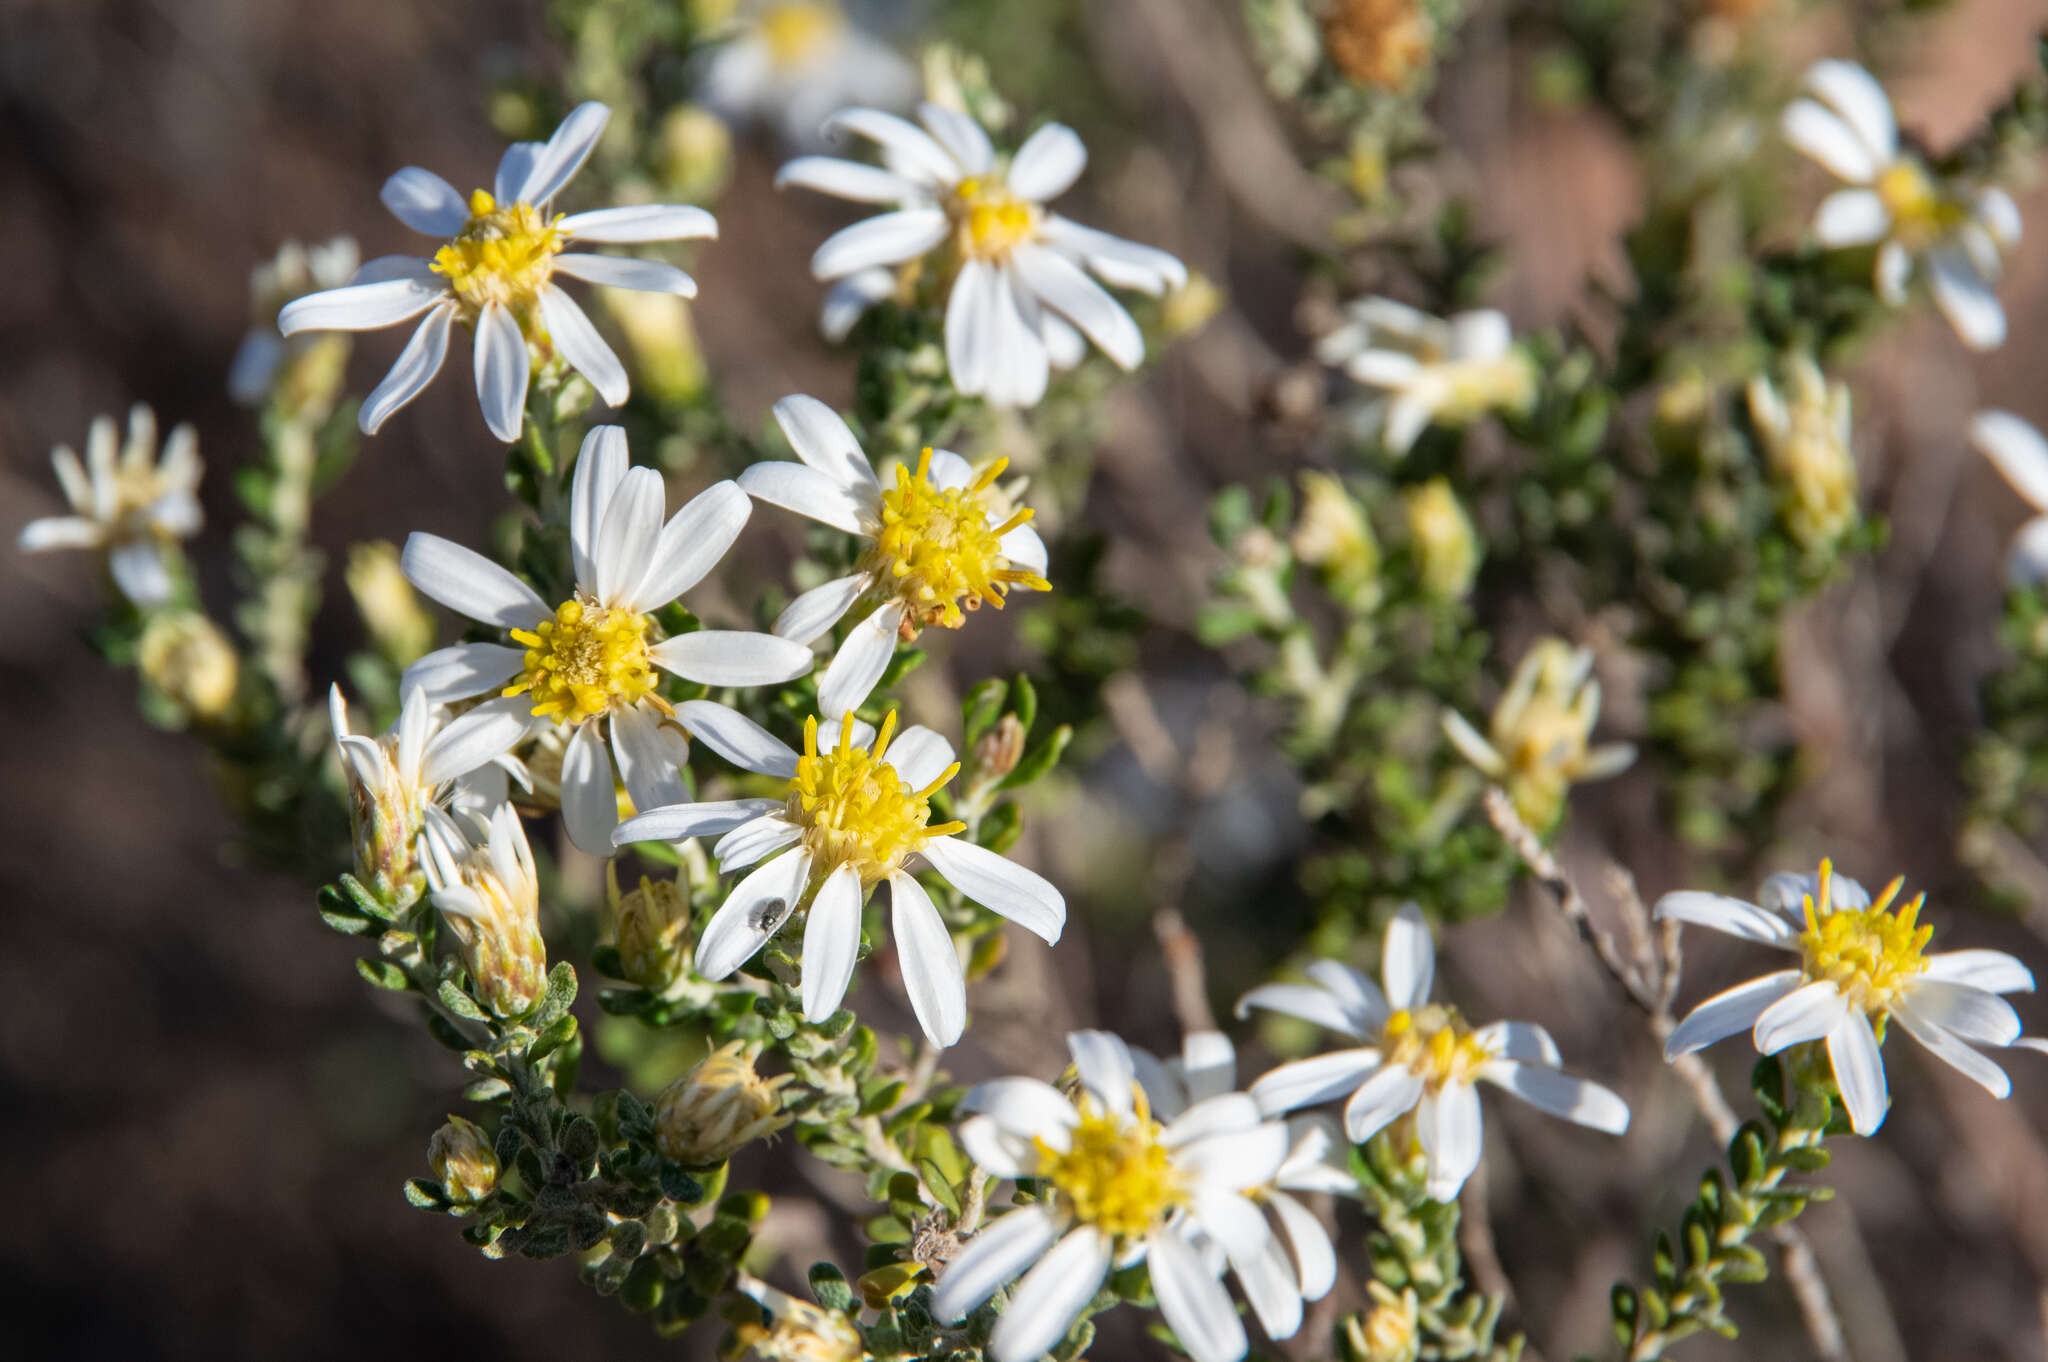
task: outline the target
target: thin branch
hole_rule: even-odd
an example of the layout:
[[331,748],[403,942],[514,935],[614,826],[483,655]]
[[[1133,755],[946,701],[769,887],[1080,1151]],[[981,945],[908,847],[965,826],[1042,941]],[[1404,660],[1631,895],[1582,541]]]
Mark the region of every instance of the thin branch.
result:
[[1184,1034],[1216,1029],[1216,1022],[1207,997],[1201,944],[1177,908],[1163,905],[1153,916],[1153,928],[1169,973],[1175,1013]]

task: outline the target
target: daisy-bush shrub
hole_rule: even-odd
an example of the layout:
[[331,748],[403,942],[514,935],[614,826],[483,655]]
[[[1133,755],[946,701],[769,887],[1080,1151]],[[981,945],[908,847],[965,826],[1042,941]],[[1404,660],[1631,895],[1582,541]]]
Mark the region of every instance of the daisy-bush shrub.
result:
[[[1967,879],[1863,890],[1924,848],[1857,837],[1813,876],[1785,865],[1840,831],[1801,794],[1820,759],[1787,721],[1802,644],[1887,536],[1865,483],[1856,356],[1924,304],[1970,352],[2003,342],[2002,276],[2028,249],[2018,196],[2048,134],[2042,72],[2032,69],[1955,142],[1928,147],[1894,108],[1883,64],[1790,62],[1762,5],[1527,8],[1530,86],[1603,109],[1634,148],[1641,197],[1618,251],[1627,285],[1591,284],[1565,324],[1496,294],[1501,258],[1434,96],[1490,76],[1459,59],[1466,6],[1425,0],[1247,0],[1241,35],[1204,6],[1133,4],[1113,18],[985,0],[920,7],[917,35],[828,2],[562,4],[550,16],[576,58],[482,91],[512,144],[494,168],[397,169],[380,199],[431,254],[290,245],[255,271],[256,323],[222,381],[260,414],[261,458],[240,471],[235,614],[217,624],[188,553],[202,531],[198,434],[139,407],[52,456],[66,511],[24,520],[20,548],[92,553],[109,587],[95,645],[141,674],[145,712],[208,746],[254,852],[320,882],[317,914],[449,1052],[450,1116],[403,1194],[489,1258],[561,1259],[665,1335],[697,1330],[769,1359],[1126,1357],[1512,1358],[1559,1317],[1581,1247],[1684,1198],[1683,1221],[1610,1296],[1620,1349],[1652,1359],[1701,1329],[1731,1333],[1734,1285],[1790,1280],[1814,1349],[1838,1357],[1842,1322],[1798,1220],[1833,1152],[1926,1100],[1925,1057],[2001,1100],[2026,1083],[2028,964],[1990,945]],[[325,570],[308,534],[318,492],[375,466],[462,335],[480,410],[466,489],[497,529],[458,543],[395,504],[347,558],[359,647],[313,646]],[[2005,668],[1985,677],[1986,722],[1968,745],[1962,860],[2008,898],[2048,793],[2048,521],[2033,518],[2009,550]],[[724,391],[691,321],[772,272],[791,364]],[[2048,439],[2013,413],[1984,409],[1966,433],[2037,517],[2048,510]],[[1241,460],[1112,462],[1167,410],[1243,433]],[[1641,1013],[1595,1029],[1582,990],[1527,986],[1585,964]],[[350,333],[412,327],[382,378],[351,378]],[[1496,1253],[1486,1212],[1510,1183],[1541,1223]],[[1147,92],[1105,89],[1077,52],[1085,30],[1125,60]],[[1213,194],[1260,247],[1237,268],[1192,201]],[[1088,942],[1131,996],[1089,1016]],[[805,1238],[775,1202],[809,1197],[838,1219]],[[1680,1147],[1696,1119],[1727,1152],[1702,1174]],[[1160,101],[1186,106],[1185,145],[1145,132]],[[1717,972],[1740,949],[1780,966],[1729,987]],[[1722,1088],[1747,1033],[1755,1104]],[[736,156],[765,171],[720,200]]]

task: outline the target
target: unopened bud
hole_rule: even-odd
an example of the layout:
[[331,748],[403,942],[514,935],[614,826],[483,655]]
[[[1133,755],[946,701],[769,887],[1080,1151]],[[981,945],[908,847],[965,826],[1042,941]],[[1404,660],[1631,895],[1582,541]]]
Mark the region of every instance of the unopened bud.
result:
[[1749,411],[1780,490],[1781,511],[1793,536],[1804,548],[1825,549],[1857,519],[1857,471],[1852,449],[1850,395],[1846,384],[1829,382],[1810,358],[1799,354],[1785,365],[1787,381],[1782,391],[1761,375],[1751,381],[1747,391]]
[[758,1074],[743,1042],[735,1041],[716,1048],[689,1073],[662,1092],[656,1102],[656,1144],[664,1155],[686,1167],[705,1167],[722,1163],[739,1149],[788,1125],[792,1118],[779,1112],[779,1089],[792,1080],[786,1073],[764,1081]]
[[1427,592],[1443,600],[1460,600],[1470,591],[1483,555],[1477,532],[1447,480],[1439,477],[1406,494],[1405,501],[1409,532],[1422,585]]
[[189,611],[166,611],[152,615],[139,641],[138,666],[148,684],[194,718],[216,720],[230,707],[237,691],[240,672],[239,658],[230,640],[204,615]]
[[699,394],[707,383],[708,372],[687,301],[675,295],[661,292],[616,289],[604,291],[604,303],[638,362],[635,372],[640,383],[650,394],[663,401],[679,401]]
[[642,875],[636,888],[621,895],[618,889],[615,862],[607,862],[607,888],[612,912],[615,942],[624,979],[661,994],[683,976],[687,957],[691,911],[680,873],[674,880],[655,880]]
[[672,109],[660,122],[657,132],[657,171],[667,194],[690,202],[703,202],[717,197],[730,179],[733,160],[732,136],[725,122],[705,108],[686,104]]
[[355,544],[350,550],[344,578],[372,641],[394,662],[406,666],[430,649],[435,635],[435,622],[422,605],[416,591],[401,570],[401,556],[397,546],[386,540]]
[[428,1154],[431,1171],[452,1203],[462,1207],[472,1206],[489,1196],[496,1186],[501,1169],[487,1133],[476,1124],[459,1116],[452,1115],[431,1137]]
[[1363,512],[1339,478],[1324,473],[1308,472],[1301,474],[1302,506],[1289,542],[1297,560],[1320,570],[1326,582],[1340,595],[1348,598],[1372,583],[1378,574],[1379,547]]
[[538,920],[538,884],[531,853],[518,812],[504,803],[491,816],[488,845],[471,847],[454,821],[437,808],[428,809],[422,842],[427,850],[427,874],[434,888],[433,903],[444,914],[459,944],[474,996],[500,1018],[515,1018],[532,1010],[546,992],[547,955]]
[[760,1304],[770,1317],[769,1325],[749,1324],[739,1329],[740,1341],[765,1362],[857,1362],[866,1355],[862,1337],[846,1315],[790,1296],[744,1273],[736,1281],[739,1290]]
[[1345,1362],[1415,1362],[1420,1351],[1419,1301],[1412,1287],[1397,1296],[1382,1283],[1375,1281],[1366,1284],[1373,1301],[1365,1311],[1346,1317],[1341,1333],[1341,1349]]
[[1006,776],[1016,768],[1024,752],[1026,732],[1016,714],[1007,712],[978,739],[973,750],[974,769],[977,779],[995,780]]
[[1226,301],[1225,293],[1208,277],[1198,272],[1189,273],[1186,283],[1168,293],[1163,302],[1161,317],[1161,328],[1165,338],[1171,340],[1190,334],[1207,324],[1221,309]]
[[1436,28],[1420,0],[1335,0],[1323,13],[1323,47],[1331,62],[1349,80],[1393,92],[1403,91],[1432,60]]

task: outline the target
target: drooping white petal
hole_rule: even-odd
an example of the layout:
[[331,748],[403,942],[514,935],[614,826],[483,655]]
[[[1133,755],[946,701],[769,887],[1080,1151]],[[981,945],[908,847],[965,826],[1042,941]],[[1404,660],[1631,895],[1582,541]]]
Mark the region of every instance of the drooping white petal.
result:
[[945,879],[970,899],[1020,925],[1051,944],[1056,944],[1064,928],[1066,913],[1064,899],[1057,889],[1042,877],[989,850],[952,836],[930,839],[919,848],[922,855]]
[[1031,1176],[1038,1163],[1038,1151],[1033,1143],[1009,1132],[987,1117],[971,1117],[959,1123],[954,1133],[961,1149],[972,1163],[996,1178],[1017,1178]]
[[1087,355],[1087,340],[1078,330],[1054,312],[1041,308],[1038,317],[1041,338],[1052,368],[1063,372],[1077,366]]
[[594,595],[604,606],[623,606],[632,600],[634,591],[645,578],[662,525],[665,495],[661,475],[651,468],[628,468],[603,514],[590,550],[595,574]]
[[1908,1012],[1971,1043],[2003,1047],[2011,1044],[2022,1033],[2020,1019],[2010,1004],[1996,995],[1971,985],[1929,978],[1923,974],[1905,984],[1893,1011],[1900,1013]]
[[801,987],[805,1019],[815,1025],[824,1022],[837,1011],[849,986],[861,939],[861,884],[858,869],[850,863],[839,866],[825,880],[812,901],[804,937]]
[[1743,939],[1778,946],[1788,945],[1798,934],[1798,929],[1784,918],[1757,905],[1722,895],[1693,891],[1681,891],[1664,895],[1655,906],[1653,915],[1659,920],[1675,920],[1701,926]]
[[960,1111],[981,1113],[1009,1133],[1028,1139],[1043,1139],[1061,1151],[1069,1147],[1069,1134],[1081,1119],[1072,1102],[1056,1088],[1035,1078],[1006,1077],[981,1082],[962,1099]]
[[287,304],[279,313],[278,328],[287,337],[306,331],[362,331],[394,325],[419,315],[448,296],[444,286],[409,277],[335,288],[309,295]]
[[862,705],[889,666],[897,644],[904,606],[891,599],[853,627],[819,680],[818,703],[820,716],[833,719]]
[[1133,1087],[1135,1071],[1128,1046],[1118,1037],[1106,1031],[1084,1030],[1069,1033],[1066,1038],[1080,1082],[1108,1111],[1127,1119],[1133,1111]]
[[810,867],[809,854],[799,847],[771,860],[742,879],[713,916],[698,943],[695,959],[696,971],[713,983],[729,976],[757,952],[790,915],[806,885]]
[[1046,247],[1023,242],[1012,251],[1013,267],[1041,301],[1063,315],[1082,331],[1120,367],[1131,371],[1144,359],[1144,338],[1129,313],[1064,255]]
[[1475,1029],[1474,1038],[1496,1055],[1504,1059],[1534,1063],[1557,1067],[1562,1060],[1554,1040],[1544,1028],[1534,1023],[1515,1021],[1498,1021]]
[[780,461],[756,463],[742,471],[735,480],[750,496],[857,536],[867,533],[864,522],[867,503],[852,490],[827,475],[805,465]]
[[989,373],[985,395],[993,405],[1013,408],[1032,407],[1043,397],[1050,375],[1050,360],[1039,324],[1033,319],[1043,312],[1014,265],[993,271],[993,352],[999,358]]
[[1412,1109],[1424,1099],[1425,1085],[1423,1078],[1404,1065],[1390,1064],[1380,1069],[1356,1090],[1347,1102],[1343,1113],[1346,1133],[1353,1143],[1363,1143],[1392,1121]]
[[1874,166],[1881,166],[1893,160],[1897,152],[1897,131],[1891,103],[1883,88],[1868,71],[1856,63],[1833,59],[1817,62],[1806,72],[1806,85],[1835,109],[1859,140]]
[[1043,1204],[1018,1207],[987,1222],[945,1267],[932,1298],[932,1316],[944,1323],[954,1325],[1042,1256],[1055,1243],[1062,1225]]
[[2048,440],[2031,424],[2008,412],[1997,410],[1984,410],[1972,417],[1970,429],[1972,443],[2022,496],[2038,510],[2048,510]]
[[808,674],[816,660],[808,647],[773,635],[743,631],[702,630],[674,637],[650,648],[650,657],[659,666],[687,680],[715,687],[738,687],[777,684]]
[[1231,1092],[1235,1087],[1236,1053],[1227,1036],[1217,1030],[1198,1030],[1185,1034],[1181,1055],[1170,1062],[1170,1067],[1185,1088],[1189,1102],[1196,1103]]
[[400,561],[403,574],[422,594],[470,618],[506,629],[527,629],[553,614],[533,589],[499,564],[467,548],[436,535],[416,531],[409,535]]
[[1788,142],[1824,166],[1840,178],[1853,184],[1867,184],[1875,177],[1880,167],[1865,144],[1842,118],[1812,99],[1800,99],[1788,106],[1780,120],[1781,131]]
[[1416,1131],[1428,1162],[1427,1194],[1437,1201],[1453,1201],[1480,1161],[1483,1139],[1483,1119],[1477,1091],[1469,1084],[1451,1083],[1417,1103]]
[[453,645],[422,656],[407,667],[400,680],[401,690],[422,689],[433,703],[447,703],[497,690],[517,675],[523,666],[524,650],[486,642]]
[[1975,207],[1978,218],[1996,245],[2011,248],[2020,242],[2023,232],[2023,224],[2018,208],[2011,196],[2004,189],[1993,186],[1984,190],[1978,195]]
[[608,120],[610,111],[604,104],[589,100],[570,112],[547,142],[534,155],[530,169],[515,198],[538,207],[545,204],[575,175],[594,148]]
[[821,337],[834,344],[843,341],[863,315],[878,303],[894,294],[896,287],[896,275],[884,266],[856,272],[833,282],[827,290],[821,305],[818,324]]
[[690,275],[676,266],[659,261],[578,253],[563,253],[554,258],[554,268],[560,273],[603,286],[676,295],[685,298],[695,298],[698,286]]
[[2048,514],[2030,519],[2016,535],[2008,551],[2006,568],[2009,583],[2017,587],[2030,588],[2048,581]]
[[764,814],[726,832],[712,848],[721,874],[755,864],[801,839],[802,829],[777,812]]
[[620,824],[614,835],[615,844],[622,846],[631,842],[670,842],[694,837],[723,834],[783,807],[783,802],[775,799],[753,798],[699,803],[679,803],[663,807],[645,808]]
[[1799,987],[1802,974],[1796,969],[1777,972],[1731,988],[1700,1003],[1676,1026],[1666,1041],[1665,1053],[1667,1060],[1697,1050],[1729,1036],[1752,1028],[1764,1011]]
[[799,595],[777,617],[772,630],[778,635],[807,645],[826,633],[841,619],[868,586],[870,577],[862,573],[832,580]]
[[987,392],[998,364],[997,338],[1002,328],[997,309],[1010,305],[1008,299],[997,294],[1002,280],[995,268],[980,260],[970,259],[962,263],[949,294],[944,324],[945,347],[950,374],[956,387],[964,394],[975,395]]
[[889,876],[891,892],[891,931],[895,938],[900,971],[914,1012],[925,1035],[935,1045],[946,1047],[958,1042],[966,1024],[967,1002],[964,975],[954,942],[931,899],[913,877],[899,870]]
[[584,376],[607,404],[615,408],[624,405],[630,394],[630,383],[623,364],[577,303],[559,287],[549,283],[540,292],[540,311],[551,340],[571,367]]
[[1231,1252],[1231,1261],[1247,1300],[1267,1335],[1276,1340],[1292,1337],[1300,1329],[1303,1315],[1303,1295],[1286,1247],[1270,1232],[1257,1249]]
[[109,571],[121,592],[135,604],[147,607],[163,604],[171,597],[173,585],[169,570],[165,563],[162,549],[153,541],[141,540],[117,545],[109,555]]
[[1201,1254],[1172,1228],[1163,1226],[1149,1236],[1146,1256],[1152,1282],[1161,1310],[1183,1348],[1198,1362],[1234,1362],[1244,1356],[1249,1343],[1230,1296],[1204,1262]]
[[1322,1054],[1282,1064],[1254,1081],[1249,1092],[1269,1116],[1326,1101],[1358,1089],[1382,1064],[1378,1049],[1360,1048]]
[[1417,904],[1404,904],[1388,924],[1382,943],[1382,981],[1388,1001],[1395,1009],[1411,1009],[1426,1003],[1433,983],[1434,947],[1427,924]]
[[1059,123],[1048,123],[1037,130],[1017,149],[1007,174],[1007,185],[1011,194],[1022,199],[1043,203],[1061,195],[1077,180],[1088,162],[1085,146],[1071,128]]
[[1912,256],[1902,243],[1894,240],[1886,242],[1880,249],[1875,262],[1874,288],[1879,297],[1889,305],[1896,307],[1903,306],[1907,300],[1907,284],[1913,268]]
[[1935,249],[1926,258],[1929,282],[1936,305],[1968,348],[1979,351],[1995,349],[2004,342],[2007,320],[1992,287],[1966,255],[1956,249]]
[[916,790],[921,790],[939,778],[956,759],[956,754],[950,742],[941,735],[923,725],[913,725],[904,729],[893,737],[886,751],[886,761],[906,783]]
[[17,544],[21,552],[39,552],[55,550],[97,548],[105,538],[105,531],[99,522],[82,516],[64,515],[37,519],[24,526],[19,534]]
[[426,742],[420,758],[419,777],[422,785],[431,788],[485,766],[523,740],[534,723],[528,703],[520,697],[498,697],[453,718]]
[[412,401],[437,374],[445,361],[450,331],[456,310],[452,304],[431,309],[415,331],[385,377],[363,402],[358,413],[358,430],[367,435],[375,435],[390,416]]
[[1824,246],[1837,249],[1868,244],[1883,239],[1892,226],[1890,213],[1876,192],[1865,188],[1846,188],[1830,194],[1819,206],[1813,226],[1815,238]]
[[803,394],[791,394],[774,403],[772,414],[800,461],[852,491],[867,505],[881,490],[872,465],[842,417],[825,403]]
[[822,282],[837,279],[868,268],[897,265],[923,255],[943,241],[951,230],[949,217],[942,210],[929,207],[916,207],[889,212],[854,223],[826,239],[814,253],[810,266],[814,277]]
[[1236,1013],[1241,1018],[1247,1016],[1253,1007],[1283,1012],[1348,1036],[1363,1037],[1367,1030],[1353,1011],[1337,996],[1322,988],[1299,984],[1278,983],[1259,986],[1246,993],[1236,1004]]
[[[1258,1127],[1264,1118],[1257,1101],[1248,1093],[1224,1092],[1195,1102],[1170,1118],[1155,1105],[1154,1117],[1166,1122],[1160,1137],[1161,1144],[1170,1149],[1178,1149],[1219,1135],[1247,1131]],[[1144,1065],[1138,1064],[1137,1075],[1150,1096],[1153,1086],[1144,1082]],[[1134,1063],[1141,1058],[1156,1063],[1147,1053],[1135,1049],[1132,1053]]]
[[1379,985],[1358,971],[1336,960],[1322,959],[1311,962],[1304,967],[1304,973],[1340,1000],[1363,1030],[1371,1030],[1383,1024],[1393,1009]]
[[638,586],[632,590],[625,608],[643,614],[664,606],[692,588],[723,558],[751,516],[752,501],[734,480],[722,480],[692,498],[662,527],[651,550],[649,565]]
[[512,443],[519,438],[523,424],[523,412],[530,371],[527,346],[517,321],[503,305],[493,301],[486,306],[476,321],[473,362],[475,383],[480,404],[488,429],[503,442]]
[[419,167],[407,167],[391,175],[381,188],[379,201],[406,226],[425,235],[442,238],[453,238],[465,229],[470,215],[464,198],[442,177]]
[[1862,1136],[1874,1133],[1880,1127],[1889,1108],[1888,1085],[1881,1053],[1868,1017],[1861,1009],[1850,1008],[1843,1013],[1827,1035],[1827,1049],[1834,1076],[1853,1129]]
[[597,576],[594,552],[603,518],[629,466],[630,456],[624,429],[616,425],[594,426],[581,443],[573,475],[569,523],[571,552],[577,584],[586,591],[596,593]]
[[996,1362],[1035,1362],[1060,1341],[1105,1280],[1111,1263],[1112,1240],[1092,1226],[1081,1225],[1071,1230],[1023,1276],[990,1338],[989,1355]]
[[1790,992],[1762,1012],[1753,1029],[1755,1043],[1760,1054],[1775,1054],[1794,1044],[1817,1040],[1829,1034],[1851,1009],[1846,999],[1832,982],[1816,981]]
[[1491,1062],[1482,1070],[1481,1076],[1541,1110],[1586,1127],[1618,1135],[1626,1131],[1630,1116],[1627,1105],[1619,1096],[1603,1086],[1559,1072],[1556,1068],[1504,1059]]
[[1450,354],[1458,360],[1493,360],[1506,355],[1512,347],[1512,328],[1505,314],[1495,309],[1477,309],[1454,314],[1446,319],[1451,339]]
[[1910,1035],[1932,1054],[1982,1086],[2000,1101],[2011,1095],[2010,1077],[1997,1064],[1939,1025],[1932,1024],[1911,1009],[1901,1008],[1893,1014]]
[[[715,216],[696,206],[667,204],[644,204],[597,210],[567,215],[559,225],[575,239],[599,243],[627,244],[717,237],[718,228]],[[569,257],[557,257],[557,264]]]
[[1156,295],[1168,289],[1184,287],[1188,279],[1185,264],[1168,252],[1084,226],[1057,215],[1048,215],[1042,224],[1041,235],[1047,241],[1080,257],[1091,271],[1113,286],[1129,288]]
[[914,181],[886,169],[839,158],[813,155],[796,158],[785,164],[776,175],[775,184],[778,189],[793,185],[855,202],[886,204],[922,201],[927,193]]
[[617,806],[612,763],[596,721],[581,724],[564,749],[560,781],[563,822],[573,843],[587,854],[607,858],[613,853],[612,833],[617,824]]
[[752,720],[734,710],[711,701],[693,700],[678,706],[678,714],[690,735],[732,764],[756,773],[790,779],[796,774],[798,754]]
[[1944,981],[1971,986],[1989,993],[2031,992],[2036,984],[2030,970],[2016,958],[2004,952],[1985,949],[1971,949],[1936,954],[1926,957],[1923,979]]
[[902,118],[873,109],[843,109],[825,120],[822,131],[830,137],[849,131],[874,141],[884,149],[886,162],[895,173],[918,180],[931,188],[949,188],[958,181],[962,172],[954,158],[926,132]]
[[[689,791],[680,767],[687,758],[687,745],[681,734],[663,724],[650,708],[633,706],[613,709],[609,721],[613,755],[618,771],[636,810],[672,807],[689,799]],[[606,831],[607,845],[616,843],[616,824]]]

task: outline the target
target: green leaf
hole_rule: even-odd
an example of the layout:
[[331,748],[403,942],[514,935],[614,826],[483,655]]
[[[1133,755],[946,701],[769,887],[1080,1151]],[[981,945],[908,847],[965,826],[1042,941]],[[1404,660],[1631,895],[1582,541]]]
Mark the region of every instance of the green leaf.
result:
[[979,683],[969,691],[962,705],[963,721],[961,751],[971,750],[978,739],[999,719],[1009,688],[1006,682],[996,678],[989,678]]
[[1043,742],[1027,752],[1015,769],[1002,779],[997,787],[1000,791],[1024,787],[1043,777],[1056,765],[1074,735],[1070,726],[1062,724]]
[[360,957],[356,963],[358,973],[374,987],[395,991],[408,991],[411,986],[404,970],[392,962]]
[[830,1263],[820,1262],[811,1267],[808,1276],[811,1291],[818,1304],[826,1309],[850,1313],[857,1308],[856,1295],[851,1285],[839,1268]]
[[326,907],[324,890],[320,914],[322,920],[332,929],[345,935],[362,936],[381,930],[382,924],[366,917],[331,911]]
[[432,1211],[445,1211],[452,1205],[439,1182],[422,1178],[411,1178],[404,1185],[404,1195],[410,1204],[420,1209]]
[[577,977],[573,966],[564,960],[553,967],[549,975],[546,993],[536,1012],[528,1024],[537,1030],[546,1031],[567,1013],[577,994]]
[[565,1015],[560,1017],[540,1034],[528,1049],[528,1058],[536,1062],[545,1058],[576,1037],[578,1033],[578,1021],[573,1015]]
[[482,1008],[465,992],[449,980],[444,980],[439,984],[438,995],[442,1003],[452,1012],[463,1019],[478,1022],[486,1022],[489,1018]]
[[1011,709],[1027,734],[1035,723],[1039,706],[1035,686],[1027,674],[1019,673],[1012,683],[1011,692]]

